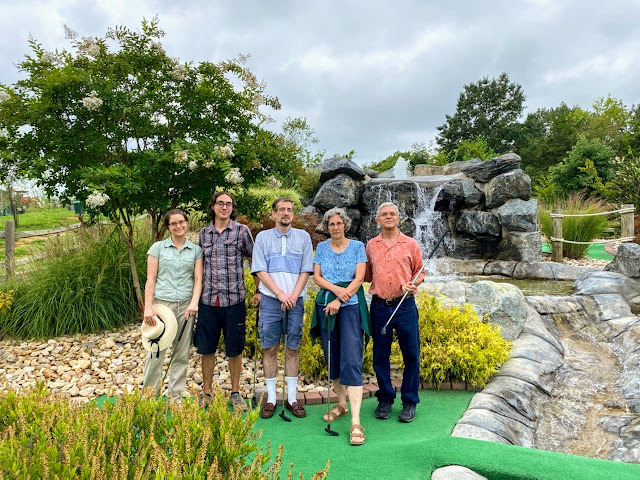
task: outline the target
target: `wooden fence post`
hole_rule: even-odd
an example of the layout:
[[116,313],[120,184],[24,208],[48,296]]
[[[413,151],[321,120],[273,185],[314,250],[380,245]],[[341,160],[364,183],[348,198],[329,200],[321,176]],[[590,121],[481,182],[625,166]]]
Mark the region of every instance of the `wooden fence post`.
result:
[[14,279],[15,271],[15,225],[14,221],[5,221],[5,267],[7,279],[8,281],[12,281]]
[[[634,211],[629,212],[621,214],[621,237],[635,237],[634,230]],[[635,206],[632,204],[624,204],[620,207],[625,208],[632,208]]]
[[[563,259],[563,242],[559,241],[552,241],[552,261],[562,263]],[[552,237],[559,239],[563,239],[562,224],[563,217],[552,217]],[[552,213],[557,214],[561,214],[563,210],[559,209],[554,209]]]

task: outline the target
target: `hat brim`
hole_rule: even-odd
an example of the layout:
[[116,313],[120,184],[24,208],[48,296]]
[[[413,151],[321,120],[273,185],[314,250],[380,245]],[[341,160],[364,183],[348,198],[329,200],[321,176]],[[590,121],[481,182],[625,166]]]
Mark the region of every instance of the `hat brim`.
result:
[[169,307],[161,304],[153,304],[152,308],[156,316],[160,318],[165,323],[165,330],[157,345],[151,343],[151,340],[143,335],[142,338],[142,344],[144,349],[148,351],[162,351],[171,346],[176,335],[177,331],[177,321],[175,315]]

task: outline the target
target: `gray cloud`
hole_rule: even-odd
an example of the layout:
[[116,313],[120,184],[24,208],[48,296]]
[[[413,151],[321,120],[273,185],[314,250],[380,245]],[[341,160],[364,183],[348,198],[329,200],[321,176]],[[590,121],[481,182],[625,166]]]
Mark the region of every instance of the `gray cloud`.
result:
[[48,49],[66,47],[62,25],[67,24],[84,36],[104,34],[108,26],[125,25],[136,28],[143,17],[150,18],[157,14],[167,35],[163,43],[169,54],[183,60],[216,61],[251,52],[250,68],[268,84],[268,93],[279,96],[284,109],[273,114],[276,129],[287,116],[306,116],[328,154],[357,151],[360,162],[376,161],[398,149],[406,149],[413,143],[434,140],[437,125],[443,124],[446,114],[452,114],[463,85],[505,72],[525,89],[528,111],[557,106],[562,102],[587,108],[599,97],[610,94],[629,105],[639,103],[637,86],[640,79],[640,35],[635,24],[640,15],[640,1],[551,1],[435,2],[413,1],[382,2],[348,1],[307,2],[171,2],[163,0],[115,1],[101,3],[44,0],[18,3],[1,0],[0,83],[13,83],[19,75],[14,66],[26,52],[29,32]]

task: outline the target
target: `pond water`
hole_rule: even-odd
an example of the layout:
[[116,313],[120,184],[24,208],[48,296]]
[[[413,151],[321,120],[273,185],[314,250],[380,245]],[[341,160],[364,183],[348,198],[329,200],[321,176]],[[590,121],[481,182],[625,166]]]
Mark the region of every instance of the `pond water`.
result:
[[566,295],[572,293],[573,281],[545,280],[523,279],[516,279],[495,275],[489,276],[469,276],[465,277],[461,276],[458,279],[467,283],[474,283],[481,280],[486,280],[498,283],[508,283],[517,287],[522,291],[524,295]]

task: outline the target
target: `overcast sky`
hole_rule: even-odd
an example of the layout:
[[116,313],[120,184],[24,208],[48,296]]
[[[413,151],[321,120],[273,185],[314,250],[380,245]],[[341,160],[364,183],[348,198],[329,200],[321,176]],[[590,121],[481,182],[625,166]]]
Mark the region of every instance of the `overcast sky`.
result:
[[565,103],[589,109],[597,98],[611,94],[629,106],[640,103],[640,0],[610,1],[563,0],[495,1],[286,1],[227,1],[103,0],[99,1],[55,0],[0,0],[0,83],[11,84],[20,77],[15,66],[28,51],[28,38],[30,34],[48,50],[70,47],[64,37],[65,24],[84,36],[103,36],[109,26],[124,25],[138,29],[142,18],[159,15],[161,28],[167,33],[162,43],[170,56],[192,61],[217,61],[243,54],[252,54],[248,66],[267,83],[267,94],[278,96],[284,108],[272,114],[276,120],[275,131],[286,117],[306,116],[328,155],[356,150],[359,163],[378,161],[397,150],[408,149],[415,141],[428,143],[436,138],[436,126],[444,124],[446,114],[452,114],[463,85],[507,72],[511,80],[523,85],[528,112]]

